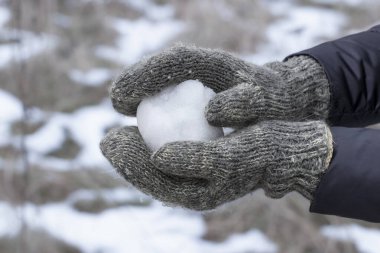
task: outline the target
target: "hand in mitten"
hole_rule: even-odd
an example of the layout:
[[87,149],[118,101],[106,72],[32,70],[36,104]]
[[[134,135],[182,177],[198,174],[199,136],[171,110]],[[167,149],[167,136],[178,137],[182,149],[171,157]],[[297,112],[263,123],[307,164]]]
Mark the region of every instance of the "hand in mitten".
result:
[[330,97],[328,81],[322,68],[315,60],[307,56],[295,56],[284,62],[274,62],[259,66],[245,62],[223,51],[184,46],[177,46],[145,59],[126,69],[113,84],[110,91],[111,100],[116,110],[126,115],[135,115],[138,106],[142,99],[157,93],[167,86],[180,83],[190,79],[197,79],[218,93],[216,97],[210,101],[206,111],[207,120],[214,125],[227,126],[244,126],[264,120],[286,120],[293,121],[318,120],[327,118]]
[[103,153],[122,176],[137,188],[161,201],[197,210],[205,210],[214,208],[219,205],[238,198],[259,188],[263,188],[267,195],[275,198],[279,198],[292,191],[297,191],[310,200],[321,177],[327,169],[332,153],[332,142],[330,132],[327,126],[321,121],[299,122],[290,123],[279,121],[269,121],[260,123],[239,130],[225,137],[213,141],[201,142],[193,142],[189,141],[168,143],[152,155],[146,146],[136,128],[123,128],[111,131],[101,143],[101,149]]

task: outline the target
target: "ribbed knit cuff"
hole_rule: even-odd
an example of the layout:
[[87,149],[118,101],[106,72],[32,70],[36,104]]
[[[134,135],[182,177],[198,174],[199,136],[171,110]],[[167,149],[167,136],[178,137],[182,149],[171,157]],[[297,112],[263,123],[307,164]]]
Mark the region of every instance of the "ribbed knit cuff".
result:
[[292,191],[297,191],[305,197],[311,199],[322,177],[328,168],[329,163],[331,159],[333,148],[331,134],[327,125],[321,121],[308,121],[310,122],[297,123],[296,127],[293,123],[284,122],[275,124],[271,130],[278,135],[281,136],[276,144],[279,151],[275,156],[273,162],[266,168],[261,186],[265,191],[267,195],[273,198],[280,198]]

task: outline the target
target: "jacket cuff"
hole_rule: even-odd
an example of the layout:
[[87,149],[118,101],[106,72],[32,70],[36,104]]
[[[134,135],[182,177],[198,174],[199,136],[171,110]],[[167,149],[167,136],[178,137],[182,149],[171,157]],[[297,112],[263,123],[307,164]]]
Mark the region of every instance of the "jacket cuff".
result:
[[327,171],[322,177],[320,182],[314,194],[314,197],[310,207],[311,212],[341,216],[351,218],[366,220],[372,222],[380,222],[380,197],[379,193],[380,181],[380,158],[379,154],[380,146],[380,131],[374,129],[358,128],[331,127],[334,148],[333,157]]

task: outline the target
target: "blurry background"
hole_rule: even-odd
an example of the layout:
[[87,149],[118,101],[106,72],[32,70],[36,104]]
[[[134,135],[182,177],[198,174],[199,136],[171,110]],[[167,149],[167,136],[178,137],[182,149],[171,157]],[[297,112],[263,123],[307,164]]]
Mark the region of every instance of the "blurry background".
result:
[[206,47],[226,49],[245,59],[259,64],[273,60],[280,60],[288,54],[343,35],[368,28],[380,21],[380,0],[295,0],[291,1],[271,0],[79,0],[0,0],[0,252],[67,253],[144,252],[208,252],[242,253],[253,252],[366,252],[371,253],[380,252],[380,226],[364,222],[308,213],[309,203],[296,193],[279,200],[268,199],[259,191],[215,211],[203,214],[165,206],[138,192],[117,177],[98,149],[99,140],[112,127],[135,123],[135,119],[126,117],[114,112],[107,96],[107,87],[123,68],[137,61],[144,56],[180,41]]

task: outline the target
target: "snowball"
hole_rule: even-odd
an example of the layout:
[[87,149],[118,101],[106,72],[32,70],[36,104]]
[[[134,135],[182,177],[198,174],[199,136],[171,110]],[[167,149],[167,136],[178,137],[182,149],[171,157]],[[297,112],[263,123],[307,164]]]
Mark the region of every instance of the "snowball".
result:
[[166,88],[159,93],[151,97],[144,99],[137,108],[137,121],[139,130],[144,140],[149,148],[154,151],[158,150],[161,146],[168,142],[189,140],[194,141],[203,141],[212,140],[223,136],[223,129],[220,127],[214,127],[208,124],[204,114],[205,108],[208,102],[215,94],[213,90],[205,86],[200,82],[196,80],[190,80],[174,85]]

